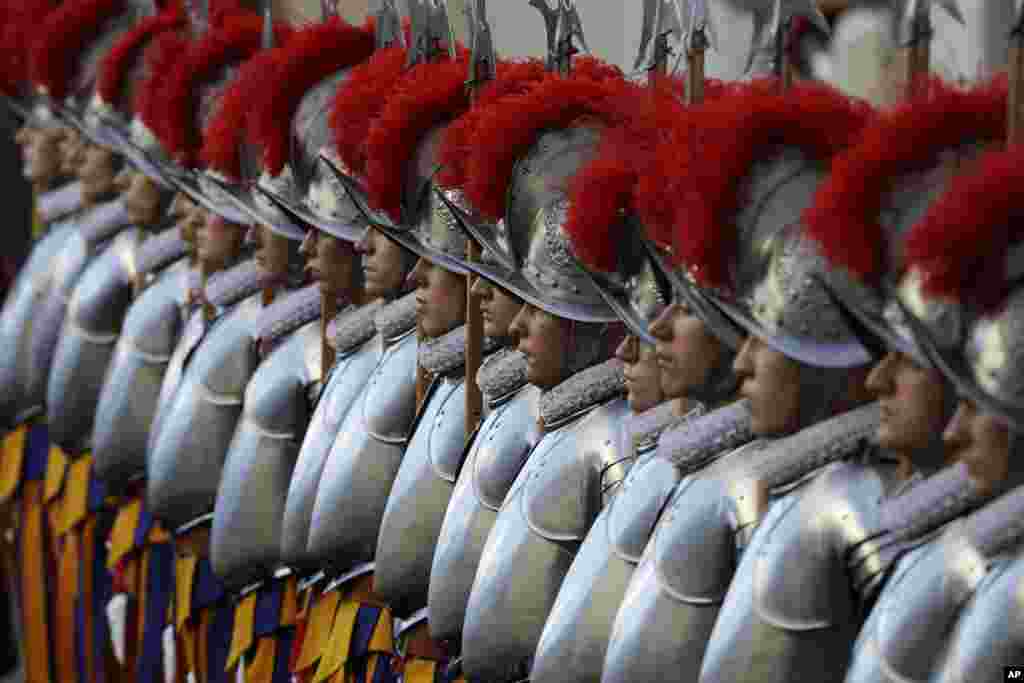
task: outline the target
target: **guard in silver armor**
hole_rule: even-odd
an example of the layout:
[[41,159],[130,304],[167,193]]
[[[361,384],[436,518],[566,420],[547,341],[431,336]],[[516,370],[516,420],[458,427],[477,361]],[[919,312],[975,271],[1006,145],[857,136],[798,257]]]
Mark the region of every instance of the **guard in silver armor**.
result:
[[[273,575],[282,565],[282,525],[289,481],[328,364],[323,357],[322,325],[331,323],[335,312],[362,301],[361,276],[354,245],[362,235],[349,228],[344,239],[316,230],[307,231],[302,250],[317,287],[308,291],[330,318],[308,321],[272,352],[254,373],[245,390],[243,411],[226,457],[215,506],[210,552],[214,571],[229,588],[237,589]],[[282,102],[288,96],[268,87],[266,98],[253,104],[257,120],[264,111],[295,111],[288,124],[274,126],[276,136],[263,141],[264,169],[260,182],[269,185],[270,178],[287,179],[287,187],[260,190],[304,198],[311,169],[317,165],[318,152],[327,140],[328,127],[324,110],[330,95],[343,84],[351,67],[365,60],[374,49],[373,35],[369,30],[350,26],[338,17],[301,29],[289,42],[278,59],[277,77],[291,84],[294,100]],[[339,70],[323,78],[309,67],[309,56],[315,55]],[[267,168],[270,148],[291,150],[291,157],[279,168]],[[276,210],[295,220],[295,227],[305,233],[305,222],[289,215],[283,204]],[[297,83],[311,83],[305,93],[298,89]],[[266,495],[253,496],[252,491],[264,491]]]
[[[716,185],[694,192],[703,171],[683,164],[677,177],[666,180],[668,196],[686,197],[673,217],[681,228],[672,246],[685,276],[679,279],[695,309],[723,313],[750,334],[733,362],[750,415],[750,429],[762,439],[727,453],[678,486],[649,541],[616,617],[601,679],[608,681],[646,680],[665,670],[675,671],[681,680],[696,680],[704,650],[738,560],[772,502],[803,483],[828,462],[860,450],[863,439],[875,431],[878,407],[862,405],[863,366],[869,359],[816,278],[833,276],[793,227],[826,174],[828,160],[856,139],[868,112],[832,91],[805,85],[778,95],[756,84],[703,105],[695,127],[710,126],[692,163],[717,164],[716,154],[745,161],[726,174],[717,175]],[[766,151],[761,141],[772,139],[776,126],[829,132],[831,144],[819,147],[797,138]],[[709,144],[711,121],[722,132],[725,149]],[[676,137],[675,158],[691,157]],[[744,120],[729,118],[728,112],[744,112]],[[735,233],[721,227],[736,224]],[[738,186],[734,173],[745,178]]]
[[[904,258],[907,275],[897,293],[916,321],[915,332],[925,338],[924,347],[959,391],[962,402],[944,435],[948,459],[958,461],[968,481],[951,493],[985,507],[948,525],[939,538],[901,558],[858,637],[847,681],[882,680],[895,675],[924,680],[947,666],[945,660],[959,658],[960,634],[973,627],[953,627],[973,594],[990,590],[986,586],[1019,552],[1020,467],[1013,460],[1021,398],[1016,370],[990,355],[993,342],[1010,351],[1019,343],[1014,322],[1020,311],[1020,292],[1013,282],[1020,267],[1020,242],[1002,227],[1014,209],[1014,199],[1004,193],[1018,175],[1019,153],[991,152],[965,168],[907,237]],[[957,318],[969,322],[962,337],[948,337],[943,325]],[[986,676],[975,661],[965,670],[949,667],[954,676]],[[997,631],[971,637],[1004,642],[1005,621]],[[994,274],[991,279],[958,278],[980,267]],[[997,672],[1013,658],[991,664],[987,672]],[[1014,486],[1018,488],[990,502],[986,500]],[[971,607],[964,618],[975,621],[979,616]],[[1008,599],[1001,613],[1004,618],[1014,603]],[[1008,655],[994,646],[992,657]],[[975,243],[968,234],[988,237]],[[958,244],[966,246],[948,251],[944,248]]]
[[[581,202],[587,202],[587,193],[636,197],[617,212],[568,224],[574,250],[604,295],[633,332],[617,353],[626,364],[626,385],[632,412],[624,456],[633,461],[630,471],[594,523],[565,578],[538,645],[531,681],[587,681],[600,679],[614,619],[636,565],[661,512],[682,476],[690,476],[720,453],[750,441],[749,416],[741,403],[710,411],[705,407],[731,402],[737,390],[731,367],[741,334],[724,319],[701,314],[709,309],[689,306],[684,273],[663,271],[671,262],[672,244],[657,241],[658,235],[672,235],[672,225],[666,230],[643,230],[638,216],[655,223],[662,198],[643,191],[658,184],[654,178],[641,180],[629,174],[603,175],[614,161],[632,158],[637,169],[644,168],[655,151],[659,128],[655,120],[669,110],[682,129],[689,114],[674,97],[672,82],[661,82],[649,93],[639,92],[625,101],[646,100],[652,108],[607,138],[600,152],[573,182]],[[657,392],[670,401],[651,409],[661,398],[648,402],[637,391],[647,356],[651,356]],[[689,467],[676,467],[677,461],[702,453]]]
[[[888,140],[904,134],[905,126],[935,127],[961,107],[974,107],[978,115],[1006,105],[985,94],[948,93],[932,102],[911,105],[865,131],[863,145],[854,148],[842,159],[848,175],[835,175],[824,185],[806,223],[824,252],[854,275],[833,289],[876,353],[885,355],[867,378],[867,387],[879,400],[882,409],[875,452],[832,466],[804,491],[801,499],[771,515],[742,561],[708,649],[703,675],[709,680],[764,679],[786,680],[813,672],[831,681],[843,678],[857,628],[887,578],[895,559],[892,536],[908,543],[961,513],[978,499],[955,471],[927,480],[945,462],[940,436],[953,411],[955,395],[901,323],[897,304],[877,289],[879,264],[892,263],[893,255],[906,253],[904,240],[950,177],[942,155],[972,150],[963,137],[977,132],[965,127],[962,133],[917,139],[910,162]],[[878,189],[882,220],[871,218],[861,258],[851,265],[848,235],[859,228],[855,204],[837,198],[846,193],[842,185],[854,177],[878,176],[881,164],[915,168],[917,172],[890,178],[891,194]],[[925,503],[949,497],[939,512]],[[819,595],[806,589],[809,585],[824,587]],[[893,156],[879,160],[880,148]],[[837,510],[843,513],[823,515],[821,510]]]
[[[472,180],[475,160],[497,155],[503,160],[486,187],[471,181],[466,187],[467,201],[495,226],[476,234],[511,272],[479,263],[472,266],[480,275],[497,280],[526,303],[510,327],[527,362],[527,380],[541,391],[538,403],[540,438],[508,491],[483,550],[467,605],[462,640],[463,670],[468,680],[509,681],[527,676],[541,631],[572,558],[597,514],[630,466],[623,458],[623,420],[627,413],[621,361],[610,357],[618,341],[617,316],[572,256],[565,228],[570,205],[566,184],[595,153],[611,115],[586,96],[622,97],[630,87],[614,72],[597,79],[576,73],[567,55],[575,34],[567,31],[559,45],[563,74],[553,74],[526,95],[499,105],[503,115],[476,128],[477,145],[468,175]],[[560,122],[569,111],[595,122],[567,127]],[[516,144],[509,144],[509,127],[517,128]],[[562,15],[563,26],[577,25]]]

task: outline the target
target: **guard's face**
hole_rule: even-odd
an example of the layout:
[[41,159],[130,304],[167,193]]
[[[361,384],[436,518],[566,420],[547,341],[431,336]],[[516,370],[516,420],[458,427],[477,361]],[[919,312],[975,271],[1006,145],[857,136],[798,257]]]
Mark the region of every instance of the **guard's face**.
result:
[[203,219],[197,231],[196,237],[198,258],[206,273],[212,273],[227,268],[237,259],[241,252],[248,227],[228,222],[216,214],[200,209],[196,210]]
[[628,334],[615,351],[615,357],[624,362],[624,373],[628,399],[632,412],[640,413],[650,409],[663,402],[666,398],[662,392],[657,354],[654,346],[640,341],[638,337]]
[[85,155],[87,150],[87,146],[79,132],[72,128],[68,128],[59,146],[61,159],[61,172],[66,175],[73,176],[77,175],[85,160]]
[[33,126],[25,124],[16,131],[14,139],[16,144],[24,151],[32,142],[34,136],[38,133],[38,129]]
[[866,387],[879,401],[881,407],[879,428],[877,433],[880,446],[897,453],[926,455],[936,443],[936,436],[941,434],[949,418],[946,407],[948,403],[945,399],[948,388],[940,373],[935,370],[922,367],[909,357],[901,353],[889,352],[872,370],[867,379]]
[[756,337],[752,335],[747,337],[734,361],[734,370],[741,382],[739,393],[749,401],[753,432],[759,436],[771,436],[792,433],[801,428],[800,413],[800,377],[801,369],[798,363],[772,348]]
[[321,231],[313,230],[306,236],[301,251],[307,260],[306,269],[312,279],[318,281],[322,290],[336,295],[347,292],[352,288],[354,270],[357,266],[357,255],[352,244]]
[[161,214],[162,194],[158,185],[152,180],[140,172],[132,171],[127,174],[127,188],[122,191],[121,200],[129,217],[134,225],[142,227],[156,226],[162,218]]
[[715,368],[722,362],[723,347],[716,337],[710,333],[702,321],[684,303],[673,303],[662,312],[649,328],[656,341],[654,348],[660,373],[661,388],[667,398],[681,398],[706,385]]
[[206,211],[181,194],[177,194],[172,204],[172,214],[177,221],[177,226],[181,239],[190,245],[193,252],[197,250],[198,231],[206,219]]
[[115,169],[115,155],[110,151],[95,145],[88,145],[84,160],[78,171],[79,178],[82,184],[83,199],[86,204],[95,204],[116,190],[115,180],[117,173]]
[[47,187],[53,183],[61,173],[61,156],[59,147],[64,133],[58,129],[46,129],[37,131],[31,138],[25,149],[23,168],[23,174],[26,179],[38,187]]
[[527,362],[527,378],[530,383],[542,389],[549,389],[558,385],[566,376],[566,354],[571,345],[572,325],[571,321],[557,317],[529,304],[525,304],[513,320],[511,331],[518,339],[518,350],[525,355]]
[[501,288],[481,277],[477,276],[471,289],[472,294],[479,299],[484,335],[498,339],[503,339],[511,336],[510,328],[513,320],[523,306],[523,301]]
[[947,460],[964,462],[972,479],[982,491],[990,493],[1006,481],[1010,471],[1010,450],[1011,438],[1010,429],[1002,419],[987,411],[979,410],[971,401],[962,400],[942,437],[948,450]]
[[288,243],[287,238],[276,234],[266,225],[261,225],[253,230],[256,246],[254,257],[257,264],[267,273],[274,275],[285,275],[288,270]]
[[387,297],[401,291],[405,281],[403,248],[375,228],[369,227],[364,238],[357,247],[362,252],[362,257],[366,296],[370,300]]
[[438,337],[465,323],[466,297],[466,280],[464,276],[445,269],[421,257],[409,276],[416,285],[416,307],[419,326],[424,335],[431,338]]

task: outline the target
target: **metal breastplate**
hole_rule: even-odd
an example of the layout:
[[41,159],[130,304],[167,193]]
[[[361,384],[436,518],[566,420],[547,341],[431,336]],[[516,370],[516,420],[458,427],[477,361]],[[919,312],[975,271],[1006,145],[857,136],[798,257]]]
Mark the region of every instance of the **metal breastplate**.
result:
[[206,337],[207,332],[214,327],[215,322],[207,322],[201,309],[197,306],[191,312],[185,322],[179,338],[173,349],[163,375],[146,443],[147,458],[156,446],[157,439],[162,429],[164,419],[169,412],[183,380],[186,368],[194,353]]
[[51,440],[69,453],[78,453],[88,449],[98,399],[107,369],[113,356],[123,320],[132,300],[132,282],[137,270],[137,248],[143,236],[140,230],[133,228],[121,232],[104,252],[90,263],[76,285],[69,302],[61,336],[55,351],[47,388],[46,401]]
[[935,683],[973,683],[977,681],[1006,680],[1003,669],[1007,664],[1018,664],[1024,660],[1024,557],[1019,553],[1013,561],[991,573],[967,606],[949,639],[949,646],[931,679]]
[[509,400],[493,408],[482,424],[472,444],[453,491],[438,538],[430,575],[428,594],[428,620],[432,636],[441,639],[457,638],[462,630],[471,589],[484,546],[506,494],[520,471],[531,449],[540,438],[537,428],[537,401],[540,391],[528,385],[523,387]]
[[351,406],[355,404],[380,358],[380,346],[371,339],[348,354],[337,359],[326,386],[310,422],[297,457],[288,488],[284,512],[281,539],[281,559],[287,566],[312,569],[316,567],[316,561],[308,552],[309,533],[316,493],[327,457]]
[[321,344],[319,319],[296,330],[261,364],[245,390],[244,410],[225,460],[216,501],[211,540],[211,562],[214,571],[229,588],[239,588],[273,573],[280,565],[281,532],[285,501],[295,459],[309,420],[310,406],[308,390],[320,377]]
[[124,220],[123,209],[116,201],[96,206],[76,220],[76,228],[66,239],[62,248],[52,263],[51,275],[52,279],[47,298],[37,312],[31,342],[28,363],[28,381],[26,391],[27,408],[43,405],[47,397],[48,383],[54,357],[62,334],[63,326],[72,294],[81,277],[91,262],[106,251],[116,234],[128,227]]
[[167,269],[134,302],[128,310],[97,404],[92,436],[92,449],[97,475],[116,491],[138,476],[144,476],[146,447],[166,369],[185,325],[184,306],[190,269],[184,261]]
[[[415,372],[417,360],[417,340],[411,331],[385,349],[360,397],[349,411],[327,458],[316,495],[310,524],[309,551],[312,557],[341,573],[359,564],[373,560],[381,518],[404,452],[415,409]],[[379,336],[371,344],[382,344]]]
[[496,681],[512,680],[527,673],[544,625],[563,580],[582,541],[602,506],[602,474],[609,465],[621,462],[621,426],[629,408],[622,399],[615,399],[587,413],[580,419],[543,436],[509,492],[488,539],[468,603],[463,638],[464,669],[468,676]]
[[153,515],[174,529],[212,512],[224,460],[242,410],[244,391],[259,362],[252,334],[253,324],[262,310],[259,294],[236,306],[215,324],[189,363],[179,387],[161,420],[160,429],[147,456],[147,501]]
[[403,618],[426,605],[431,563],[442,523],[466,449],[465,436],[465,380],[461,376],[435,378],[404,454],[384,511],[377,540],[374,590],[386,600],[396,615]]
[[647,545],[641,561],[634,571],[614,621],[605,659],[602,680],[622,682],[648,679],[668,670],[676,671],[680,680],[696,680],[704,648],[731,580],[740,550],[737,546],[737,527],[731,491],[732,473],[745,463],[759,457],[768,444],[764,442],[753,442],[722,456],[702,470],[686,477],[678,485]]
[[[705,655],[702,680],[764,680],[791,681],[809,675],[825,680],[842,680],[861,617],[860,607],[851,588],[851,572],[871,572],[871,567],[849,567],[846,560],[881,529],[880,505],[900,484],[894,464],[849,462],[832,465],[803,491],[795,492],[779,503],[779,513],[764,521],[756,542],[743,557]],[[869,565],[880,558],[875,554],[861,551],[863,564]]]
[[599,680],[614,619],[631,577],[660,514],[680,478],[680,471],[668,460],[657,455],[656,443],[648,442],[645,450],[637,452],[637,458],[618,491],[601,513],[583,543],[563,583],[538,645],[531,680],[539,683]]
[[28,376],[30,343],[39,310],[47,299],[53,280],[51,276],[53,262],[71,233],[73,224],[66,222],[54,226],[43,238],[34,245],[26,263],[21,268],[5,299],[3,310],[0,314],[0,424],[11,427],[22,419],[19,413],[26,409],[25,389],[29,380]]

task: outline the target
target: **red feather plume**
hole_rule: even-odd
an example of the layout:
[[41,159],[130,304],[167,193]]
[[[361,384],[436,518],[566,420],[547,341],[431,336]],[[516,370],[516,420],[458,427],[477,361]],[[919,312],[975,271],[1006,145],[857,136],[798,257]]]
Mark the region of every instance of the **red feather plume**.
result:
[[439,147],[439,163],[441,167],[435,181],[440,185],[448,188],[460,187],[466,182],[467,162],[475,148],[475,129],[479,122],[481,112],[488,107],[496,105],[505,97],[525,93],[546,76],[545,64],[539,60],[527,60],[522,62],[498,61],[494,79],[483,84],[476,93],[470,110],[446,128]]
[[609,78],[601,81],[575,76],[565,78],[550,73],[544,80],[526,94],[507,97],[501,101],[501,105],[487,108],[480,113],[474,155],[469,159],[465,189],[466,198],[487,220],[498,221],[504,212],[506,191],[517,159],[527,153],[543,130],[569,127],[579,119],[592,118],[597,124],[614,125],[621,122],[621,113],[609,104],[616,96],[624,96],[629,90],[629,84],[622,78]]
[[405,68],[406,52],[404,48],[392,47],[376,51],[369,60],[353,69],[349,79],[336,91],[330,107],[329,122],[335,147],[339,157],[349,169],[360,175],[366,172],[366,143],[371,123],[383,108],[387,97]]
[[1006,256],[1012,245],[1019,244],[1024,237],[1024,203],[1020,198],[1020,188],[1024,186],[1024,147],[1018,146],[1008,151],[989,152],[975,162],[968,171],[960,173],[937,201],[932,204],[924,219],[910,229],[903,246],[904,267],[917,269],[923,277],[923,291],[931,296],[970,302],[985,311],[996,309],[1008,292]]
[[825,255],[833,262],[848,269],[869,283],[876,281],[885,268],[883,261],[884,231],[878,220],[881,207],[894,179],[899,176],[928,168],[943,150],[970,140],[998,140],[1004,135],[1006,127],[1006,81],[995,81],[967,92],[934,84],[929,98],[915,101],[882,116],[864,131],[858,144],[834,161],[831,175],[818,191],[812,206],[805,214],[804,221],[808,234],[820,244]]
[[[692,157],[679,167],[673,180],[674,207],[674,246],[679,265],[689,269],[700,284],[714,288],[728,285],[730,265],[735,256],[736,238],[733,218],[740,208],[742,186],[753,164],[764,155],[783,147],[796,147],[808,158],[827,163],[838,153],[855,143],[872,114],[871,109],[825,86],[810,84],[798,85],[780,96],[770,80],[734,88],[736,93],[707,104],[701,108],[694,126],[683,134],[694,146],[687,147]],[[678,159],[680,150],[671,145],[659,151],[673,159]]]
[[[244,61],[252,57],[260,48],[262,40],[262,17],[252,12],[227,13],[218,27],[214,28],[200,41],[194,44],[178,63],[168,78],[163,104],[166,109],[163,143],[170,154],[180,162],[189,165],[193,164],[201,142],[195,113],[199,103],[199,86],[215,76],[220,69],[230,64]],[[287,27],[279,24],[274,26],[276,44],[286,43],[292,31]]]
[[180,0],[174,0],[162,9],[157,15],[145,18],[122,36],[102,59],[97,80],[97,92],[104,101],[112,105],[117,106],[123,81],[133,63],[150,40],[159,33],[185,26],[185,16]]
[[385,211],[395,220],[401,220],[402,195],[406,177],[406,170],[424,136],[435,127],[456,118],[469,107],[470,101],[465,85],[468,69],[468,54],[464,52],[455,60],[415,65],[399,80],[378,116],[371,124],[367,140],[366,188],[371,206]]
[[12,96],[18,95],[28,77],[29,55],[32,34],[37,28],[45,23],[47,15],[56,8],[56,3],[51,0],[26,0],[22,3],[15,0],[8,0],[0,6],[0,91]]
[[105,22],[125,9],[125,0],[66,0],[58,9],[48,15],[34,38],[31,49],[30,76],[35,84],[46,89],[51,97],[57,100],[63,100],[67,94],[69,83],[74,73],[79,55],[86,46],[98,36]]
[[214,115],[203,133],[203,145],[200,151],[200,163],[233,181],[239,180],[241,175],[241,144],[245,137],[254,102],[270,85],[280,82],[277,71],[281,61],[279,53],[286,48],[280,47],[270,50],[262,51],[246,62],[225,92]]
[[133,110],[134,116],[139,118],[161,141],[165,140],[163,132],[166,121],[164,115],[166,111],[161,102],[166,93],[163,85],[176,64],[187,50],[189,45],[188,38],[181,32],[165,32],[156,37],[145,49],[143,57],[146,63],[146,78],[134,92]]
[[296,33],[285,51],[278,53],[279,62],[273,87],[262,89],[263,96],[253,102],[253,112],[249,119],[250,138],[263,149],[263,166],[272,176],[280,173],[288,159],[291,132],[289,123],[306,92],[331,74],[365,61],[374,50],[374,34],[369,30],[352,26],[339,17],[333,17],[326,22],[310,26]]

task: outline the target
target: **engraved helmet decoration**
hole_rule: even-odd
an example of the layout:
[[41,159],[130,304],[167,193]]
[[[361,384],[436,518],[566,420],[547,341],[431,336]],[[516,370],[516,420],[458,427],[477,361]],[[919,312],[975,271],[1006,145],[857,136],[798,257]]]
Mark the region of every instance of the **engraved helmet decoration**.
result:
[[[908,305],[939,334],[955,345],[961,324],[957,311],[922,288],[921,274],[917,269],[903,270],[907,235],[931,229],[922,220],[936,221],[931,209],[940,195],[960,173],[960,166],[979,153],[981,143],[1001,138],[1004,129],[1005,89],[991,85],[968,92],[937,86],[929,99],[908,103],[867,127],[858,144],[839,157],[828,180],[820,187],[804,221],[807,236],[816,242],[833,268],[844,271],[847,277],[834,280],[830,289],[838,306],[845,311],[847,323],[876,356],[890,350],[899,351],[927,366],[930,360],[917,343],[894,293],[899,289]],[[949,245],[939,241],[930,246],[945,251]],[[913,248],[922,248],[918,237]]]
[[869,117],[869,110],[826,87],[803,84],[782,94],[763,84],[751,84],[745,91],[705,105],[701,110],[699,156],[689,165],[685,182],[674,190],[682,197],[675,214],[676,235],[672,255],[710,302],[741,327],[787,356],[811,367],[843,368],[860,366],[870,362],[870,355],[850,329],[825,287],[840,276],[801,229],[801,217],[828,174],[831,158],[855,142]]
[[[1004,418],[1016,430],[1024,429],[1024,378],[1020,360],[1024,355],[1024,237],[1020,228],[1024,207],[1016,190],[1024,173],[1024,155],[1018,150],[990,152],[969,165],[952,181],[924,218],[907,234],[904,254],[907,275],[896,296],[918,343],[961,394],[979,406]],[[944,309],[944,316],[929,315]],[[929,306],[920,307],[921,300],[928,300]]]
[[474,132],[476,144],[468,162],[464,198],[475,210],[475,217],[449,201],[453,213],[494,258],[470,267],[529,303],[558,316],[580,322],[603,323],[620,319],[591,277],[576,260],[566,228],[571,207],[570,190],[572,179],[596,154],[604,131],[616,124],[616,98],[629,97],[631,87],[618,73],[595,61],[579,59],[569,77],[551,74],[524,95],[499,102]]
[[[360,232],[339,230],[336,222],[323,221],[304,202],[314,185],[321,186],[328,172],[319,161],[320,150],[330,141],[329,112],[332,96],[346,84],[354,67],[368,59],[374,50],[375,39],[371,30],[350,25],[336,15],[297,31],[285,48],[277,50],[273,65],[275,87],[261,89],[253,104],[249,120],[249,138],[258,153],[248,186],[232,192],[239,207],[257,221],[292,239],[302,239],[307,225],[314,225],[348,241],[359,240]],[[290,125],[281,125],[281,121],[290,121]]]

